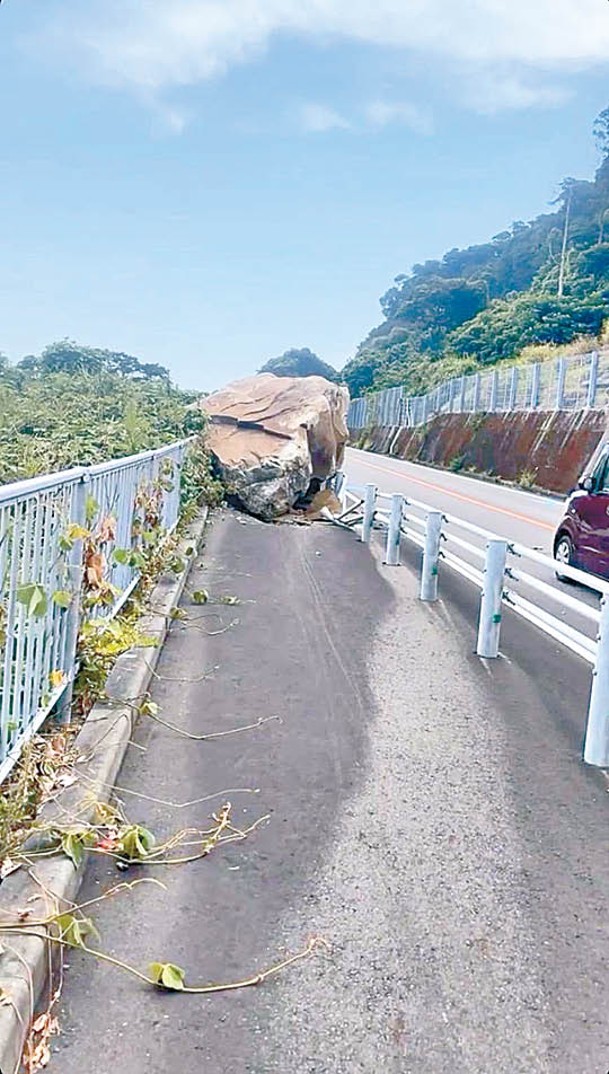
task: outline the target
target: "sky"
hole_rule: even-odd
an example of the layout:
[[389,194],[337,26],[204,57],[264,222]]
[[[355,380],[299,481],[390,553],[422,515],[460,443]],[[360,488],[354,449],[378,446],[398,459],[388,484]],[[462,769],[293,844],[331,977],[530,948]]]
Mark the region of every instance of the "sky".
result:
[[0,242],[0,349],[14,361],[64,337],[164,364],[181,386],[207,391],[249,373],[290,347],[308,347],[341,368],[371,328],[382,320],[378,299],[398,274],[451,248],[486,240],[512,224],[546,210],[564,176],[591,177],[598,162],[591,131],[595,115],[609,104],[609,2],[599,0],[2,0],[0,7]]

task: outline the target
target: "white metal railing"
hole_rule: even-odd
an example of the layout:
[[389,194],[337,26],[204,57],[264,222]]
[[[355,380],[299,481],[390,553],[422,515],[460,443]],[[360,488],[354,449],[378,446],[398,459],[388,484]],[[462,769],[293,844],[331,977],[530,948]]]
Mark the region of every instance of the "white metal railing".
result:
[[609,406],[609,347],[601,350],[532,364],[493,368],[444,382],[424,395],[407,396],[403,387],[399,386],[368,394],[351,402],[348,415],[348,426],[352,431],[373,426],[413,427],[422,425],[439,413],[504,412],[516,410],[573,410],[586,407],[600,409]]
[[0,486],[0,781],[8,774],[25,744],[55,707],[67,709],[75,674],[75,657],[79,629],[83,620],[116,615],[138,582],[145,543],[172,530],[178,521],[180,501],[180,474],[188,443],[185,439],[163,448],[89,467],[81,467]]
[[[399,564],[401,539],[406,539],[422,550],[420,600],[437,601],[441,567],[443,563],[479,587],[481,598],[476,651],[482,658],[498,657],[502,612],[505,605],[592,665],[592,684],[584,748],[584,760],[591,765],[609,768],[609,582],[568,565],[560,563],[560,575],[601,594],[600,611],[532,573],[536,567],[548,568],[554,575],[558,563],[551,557],[404,495],[380,493],[374,484],[351,486],[342,475],[336,486],[344,510],[335,522],[358,532],[362,541],[368,544],[375,526],[387,531],[385,563],[390,566]],[[576,614],[594,627],[594,636],[568,623],[541,604],[542,598]],[[477,545],[472,538],[484,543]]]

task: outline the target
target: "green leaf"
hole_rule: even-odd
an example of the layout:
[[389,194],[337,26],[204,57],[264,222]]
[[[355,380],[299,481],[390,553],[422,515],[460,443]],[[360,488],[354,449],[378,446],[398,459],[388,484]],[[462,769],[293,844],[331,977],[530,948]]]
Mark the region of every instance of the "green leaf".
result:
[[18,586],[16,596],[17,602],[25,606],[28,616],[32,616],[38,618],[42,617],[46,613],[48,605],[48,601],[46,593],[43,587],[35,583],[29,583]]
[[169,561],[168,565],[168,569],[174,573],[179,574],[183,572],[186,568],[187,564],[183,558],[179,556],[175,556]]
[[154,962],[149,967],[149,973],[155,984],[168,990],[180,991],[184,989],[184,985],[185,971],[178,966],[170,963],[162,963]]
[[204,589],[202,590],[197,590],[192,593],[192,599],[195,604],[200,605],[207,603],[209,599],[209,593]]
[[90,531],[78,523],[70,523],[59,539],[59,544],[62,551],[68,551],[72,549],[76,541],[83,540],[90,535]]
[[132,553],[131,549],[123,548],[116,548],[113,552],[113,558],[116,563],[122,565],[127,565],[130,561]]
[[154,716],[158,714],[159,708],[158,704],[147,698],[142,701],[139,707],[140,714],[145,715],[150,715]]
[[118,852],[122,857],[131,861],[141,861],[145,859],[154,846],[156,841],[154,835],[147,829],[138,825],[131,825],[122,834],[118,846]]
[[78,523],[71,523],[68,527],[66,533],[66,537],[73,542],[86,539],[90,534],[89,530]]
[[54,604],[63,609],[69,608],[72,598],[71,592],[67,590],[55,590],[52,595],[52,600]]
[[99,935],[91,919],[84,917],[77,918],[74,914],[66,913],[55,919],[60,931],[60,938],[71,946],[81,948],[85,947],[85,941],[88,936],[92,936],[99,940]]
[[90,493],[86,498],[85,509],[86,520],[90,524],[93,522],[99,510],[100,505]]
[[62,851],[72,862],[75,868],[78,868],[84,858],[85,847],[94,845],[96,838],[95,833],[87,829],[83,828],[78,830],[64,831],[60,833],[60,843]]
[[64,833],[61,838],[61,849],[72,862],[75,868],[78,868],[83,859],[84,853],[84,849],[82,841],[73,833]]

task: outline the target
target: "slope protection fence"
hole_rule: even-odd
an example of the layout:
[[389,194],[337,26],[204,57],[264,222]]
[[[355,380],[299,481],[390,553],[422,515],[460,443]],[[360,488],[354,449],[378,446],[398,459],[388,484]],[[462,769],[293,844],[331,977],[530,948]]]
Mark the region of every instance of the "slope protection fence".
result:
[[414,427],[422,425],[435,416],[444,413],[478,413],[544,410],[575,410],[585,408],[601,409],[609,406],[609,348],[532,364],[492,369],[452,379],[443,383],[424,395],[407,396],[403,385],[368,394],[351,402],[348,417],[348,425],[351,431],[375,426]]
[[147,544],[164,538],[177,526],[180,509],[180,478],[189,440],[183,440],[159,449],[89,467],[80,467],[0,486],[0,781],[6,777],[26,744],[52,710],[60,708],[67,715],[76,671],[76,653],[79,631],[84,621],[108,620],[116,615],[137,585]]
[[[558,564],[549,556],[400,493],[380,492],[376,485],[353,486],[342,473],[337,479],[336,488],[343,506],[342,514],[333,522],[357,532],[364,543],[369,543],[376,528],[386,532],[385,564],[389,566],[399,566],[402,539],[421,550],[420,600],[428,602],[438,601],[441,576],[446,567],[456,572],[478,588],[481,594],[476,651],[481,658],[498,658],[503,611],[507,607],[592,666],[592,682],[586,725],[583,756],[587,764],[609,768],[609,582],[562,563]],[[581,584],[597,592],[601,599],[599,609],[580,599],[554,578],[557,567],[562,579]],[[581,629],[565,621],[565,612],[573,613],[588,629]]]

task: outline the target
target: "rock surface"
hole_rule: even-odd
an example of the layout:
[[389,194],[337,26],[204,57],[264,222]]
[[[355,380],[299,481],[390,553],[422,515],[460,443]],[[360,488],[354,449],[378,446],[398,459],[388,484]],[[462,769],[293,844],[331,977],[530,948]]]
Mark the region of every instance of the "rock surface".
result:
[[208,443],[225,482],[244,509],[262,519],[270,521],[287,513],[301,496],[320,487],[342,465],[348,434],[346,419],[349,397],[347,389],[319,377],[291,378],[263,374],[232,383],[225,388],[201,400],[199,404],[210,418]]

